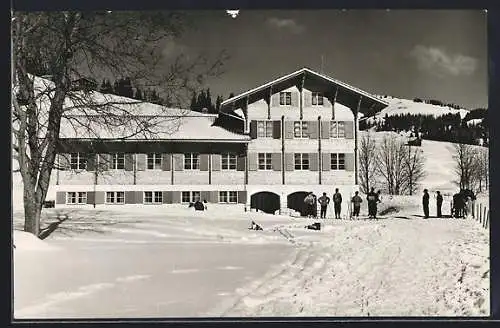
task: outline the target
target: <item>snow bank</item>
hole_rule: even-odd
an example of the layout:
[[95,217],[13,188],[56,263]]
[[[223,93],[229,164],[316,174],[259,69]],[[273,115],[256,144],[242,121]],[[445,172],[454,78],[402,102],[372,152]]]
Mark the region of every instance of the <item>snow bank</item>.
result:
[[13,241],[16,251],[51,251],[59,249],[45,241],[41,240],[33,235],[33,234],[22,231],[15,230],[13,233]]

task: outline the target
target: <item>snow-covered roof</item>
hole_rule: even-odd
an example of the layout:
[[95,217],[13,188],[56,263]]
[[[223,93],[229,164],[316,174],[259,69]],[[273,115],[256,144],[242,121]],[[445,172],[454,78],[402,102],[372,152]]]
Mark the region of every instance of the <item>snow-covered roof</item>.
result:
[[[164,106],[125,97],[109,94],[105,94],[95,91],[86,92],[80,91],[73,91],[65,100],[64,106],[65,110],[61,123],[60,138],[83,139],[95,138],[106,139],[135,140],[171,140],[182,141],[186,140],[207,141],[221,141],[242,142],[249,140],[248,136],[231,132],[219,126],[212,126],[218,114],[201,113],[179,108],[171,108]],[[50,104],[49,96],[53,93],[54,82],[43,78],[35,77],[34,82],[35,94],[40,112],[39,116],[46,120]]]
[[[214,121],[214,117],[200,115],[196,116],[191,114],[186,116],[171,116],[141,117],[127,119],[125,124],[120,124],[123,120],[117,121],[117,124],[107,123],[98,117],[92,117],[92,128],[87,128],[90,118],[81,116],[72,116],[63,118],[61,125],[60,137],[68,139],[92,139],[94,138],[116,140],[156,140],[208,142],[215,141],[238,142],[244,142],[250,140],[249,136],[231,132],[219,126],[212,126]],[[146,129],[142,124],[150,124]]]

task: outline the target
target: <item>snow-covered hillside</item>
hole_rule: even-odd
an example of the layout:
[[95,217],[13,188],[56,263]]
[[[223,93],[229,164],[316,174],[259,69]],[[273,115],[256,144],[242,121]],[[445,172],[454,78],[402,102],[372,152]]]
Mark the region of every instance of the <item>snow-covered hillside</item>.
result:
[[368,123],[383,121],[385,116],[393,116],[403,114],[426,115],[430,115],[437,117],[449,114],[460,114],[462,119],[466,116],[469,110],[463,108],[459,109],[455,109],[451,107],[434,105],[421,102],[415,102],[412,100],[405,99],[387,96],[388,97],[380,96],[376,96],[379,98],[389,102],[389,106],[385,108],[374,116],[367,119]]

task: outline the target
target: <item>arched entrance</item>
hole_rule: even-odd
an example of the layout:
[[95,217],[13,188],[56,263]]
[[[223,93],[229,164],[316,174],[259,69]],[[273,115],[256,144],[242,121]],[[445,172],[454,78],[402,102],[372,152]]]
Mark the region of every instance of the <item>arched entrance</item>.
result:
[[305,216],[305,208],[304,199],[308,194],[308,192],[300,191],[287,195],[287,207],[296,211],[300,213],[302,215],[300,216]]
[[274,193],[265,191],[267,192],[259,192],[252,195],[251,198],[250,207],[262,211],[266,213],[274,214],[276,210],[280,210],[280,196]]

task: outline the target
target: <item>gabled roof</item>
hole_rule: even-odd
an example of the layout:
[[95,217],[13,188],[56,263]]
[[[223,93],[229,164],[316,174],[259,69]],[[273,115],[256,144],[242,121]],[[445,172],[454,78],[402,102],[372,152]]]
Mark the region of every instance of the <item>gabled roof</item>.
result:
[[352,108],[357,105],[360,96],[362,96],[361,111],[378,111],[388,106],[388,103],[367,92],[346,83],[322,74],[316,72],[308,68],[304,68],[266,83],[253,89],[249,90],[222,102],[221,108],[241,107],[248,97],[249,103],[265,98],[268,94],[271,87],[274,93],[281,91],[295,85],[300,84],[303,78],[305,89],[309,86],[330,96],[337,92],[337,102],[348,107]]

